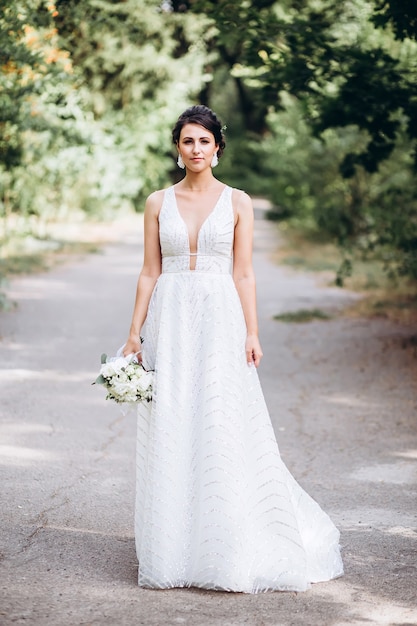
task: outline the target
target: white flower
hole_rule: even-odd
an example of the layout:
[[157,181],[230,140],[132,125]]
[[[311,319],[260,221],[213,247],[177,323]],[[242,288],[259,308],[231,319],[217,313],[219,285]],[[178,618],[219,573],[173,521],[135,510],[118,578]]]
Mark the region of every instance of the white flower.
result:
[[108,364],[109,362],[113,368],[115,373],[118,373],[128,365],[129,361],[122,357],[115,357],[108,360]]
[[115,375],[115,371],[113,366],[111,362],[107,362],[101,366],[100,373],[104,378],[111,378]]
[[136,388],[129,383],[123,382],[113,381],[111,385],[110,391],[115,397],[119,398],[119,401],[128,402],[132,402],[136,401]]
[[153,373],[148,371],[142,370],[137,380],[137,387],[139,391],[146,392],[151,385],[152,385],[153,379]]
[[106,361],[101,367],[100,372],[104,378],[111,378],[115,375],[121,372],[128,365],[128,361],[123,358],[119,358],[111,358]]
[[142,365],[133,360],[133,354],[126,358],[120,357],[115,357],[108,359],[101,365],[100,374],[96,382],[103,385],[107,390],[107,398],[115,401],[119,403],[132,403],[142,401],[152,401],[152,388],[154,372],[144,370]]
[[126,372],[125,371],[121,371],[117,373],[115,378],[118,382],[127,383],[129,380],[129,378]]
[[137,365],[132,363],[128,365],[125,370],[127,376],[130,378],[136,375]]

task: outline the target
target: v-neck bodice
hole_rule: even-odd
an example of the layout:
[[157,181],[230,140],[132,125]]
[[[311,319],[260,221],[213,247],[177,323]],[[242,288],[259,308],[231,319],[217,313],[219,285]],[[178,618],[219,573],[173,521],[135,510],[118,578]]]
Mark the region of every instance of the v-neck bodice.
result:
[[[234,217],[232,203],[232,189],[226,186],[221,193],[214,207],[202,224],[199,230],[197,240],[197,249],[196,253],[191,253],[188,228],[178,209],[174,187],[172,186],[165,191],[162,205],[159,216],[159,229],[163,272],[180,272],[189,271],[219,273],[230,273],[234,233]],[[192,256],[196,257],[195,269],[190,269],[190,260]]]

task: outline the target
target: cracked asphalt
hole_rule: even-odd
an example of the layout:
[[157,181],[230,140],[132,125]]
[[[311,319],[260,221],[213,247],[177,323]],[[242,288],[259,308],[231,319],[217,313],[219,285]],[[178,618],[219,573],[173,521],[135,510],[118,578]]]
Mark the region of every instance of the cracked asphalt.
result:
[[[124,340],[130,320],[136,281],[141,262],[141,216],[101,253],[74,260],[47,273],[13,280],[7,292],[17,304],[16,310],[0,313],[0,462],[1,488],[0,623],[42,626],[114,625],[267,626],[331,626],[358,625],[401,626],[417,624],[417,377],[416,329],[396,325],[384,319],[354,319],[338,314],[357,295],[319,285],[315,277],[275,266],[268,257],[279,243],[275,226],[262,219],[262,211],[257,211],[254,261],[258,282],[259,318],[265,356],[259,372],[283,458],[294,476],[331,516],[340,529],[346,573],[342,579],[315,585],[306,593],[272,593],[255,596],[193,590],[145,591],[136,586],[137,565],[132,534],[135,480],[135,415],[122,415],[115,406],[105,402],[103,389],[90,384],[98,372],[101,352],[114,353]],[[335,314],[331,320],[288,325],[272,319],[275,314],[302,308],[320,308]]]

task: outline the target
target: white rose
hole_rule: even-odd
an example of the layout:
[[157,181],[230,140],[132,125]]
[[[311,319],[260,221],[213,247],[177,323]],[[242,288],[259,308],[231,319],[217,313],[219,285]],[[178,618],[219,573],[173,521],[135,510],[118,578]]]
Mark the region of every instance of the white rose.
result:
[[114,381],[111,387],[112,392],[120,401],[125,402],[134,402],[136,399],[136,392],[130,383],[124,382]]
[[140,392],[146,392],[151,385],[152,385],[153,379],[153,374],[152,372],[148,372],[143,370],[138,378],[137,383],[137,387]]
[[117,382],[126,383],[129,381],[129,378],[125,371],[121,371],[117,373],[117,379],[116,377]]
[[103,364],[100,369],[100,374],[105,378],[110,378],[115,375],[115,371],[111,362],[106,362],[108,363]]
[[109,362],[113,368],[115,373],[118,373],[128,365],[128,361],[125,358],[121,357],[117,357],[110,359],[110,361]]
[[130,377],[134,377],[136,374],[138,367],[137,365],[133,364],[129,364],[126,368],[125,370],[126,374]]

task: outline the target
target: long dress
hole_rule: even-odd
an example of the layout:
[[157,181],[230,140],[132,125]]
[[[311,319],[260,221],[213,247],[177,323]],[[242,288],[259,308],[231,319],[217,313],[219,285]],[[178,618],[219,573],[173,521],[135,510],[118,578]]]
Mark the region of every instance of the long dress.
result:
[[226,185],[213,209],[199,231],[195,270],[190,270],[190,248],[187,227],[179,211],[173,186],[166,190],[159,217],[162,270],[151,298],[144,330],[143,359],[146,368],[155,370],[155,387],[152,402],[138,405],[137,486],[135,524],[136,547],[139,564],[139,586],[149,588],[198,587],[208,589],[252,593],[276,590],[306,590],[312,582],[329,580],[343,573],[338,530],[314,500],[302,490],[282,461],[255,367],[247,365],[245,353],[246,326],[240,301],[231,273],[234,224],[231,188]]

